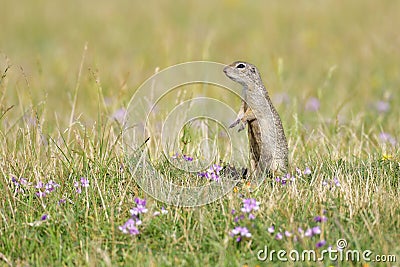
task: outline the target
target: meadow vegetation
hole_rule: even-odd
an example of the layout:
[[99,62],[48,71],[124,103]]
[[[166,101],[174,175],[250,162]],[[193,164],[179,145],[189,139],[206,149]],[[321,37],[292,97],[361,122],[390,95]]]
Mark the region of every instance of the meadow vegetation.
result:
[[[326,248],[336,249],[338,239],[346,239],[348,249],[373,251],[372,260],[377,255],[395,255],[400,262],[400,186],[400,125],[400,34],[396,26],[400,24],[400,1],[306,1],[300,2],[276,1],[152,1],[51,1],[3,1],[0,12],[0,265],[29,266],[282,266],[275,256],[274,262],[257,260],[257,252],[266,246],[271,250],[315,250],[318,255]],[[125,165],[121,121],[130,99],[139,86],[155,72],[175,64],[195,60],[205,60],[229,64],[236,60],[245,60],[258,66],[284,124],[290,151],[290,170],[288,175],[267,181],[256,191],[250,192],[244,181],[230,193],[214,203],[194,208],[171,207],[144,193],[132,177],[135,173]],[[289,263],[300,266],[376,266],[378,262],[334,261],[327,258],[321,262]],[[188,178],[182,171],[169,169],[161,159],[156,165],[178,182],[180,176]],[[212,95],[239,109],[240,99],[231,95]],[[194,156],[178,150],[182,164],[189,163]],[[196,145],[196,132],[186,134],[191,146]],[[383,263],[391,266],[399,263]]]

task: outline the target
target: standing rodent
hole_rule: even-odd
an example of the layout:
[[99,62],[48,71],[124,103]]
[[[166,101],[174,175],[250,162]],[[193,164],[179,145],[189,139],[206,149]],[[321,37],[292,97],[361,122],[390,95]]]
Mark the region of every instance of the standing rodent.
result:
[[281,120],[269,97],[268,93],[262,81],[259,71],[254,65],[242,61],[238,61],[226,66],[223,70],[227,77],[243,86],[243,101],[236,120],[230,126],[230,128],[234,127],[240,123],[239,131],[244,130],[246,123],[248,126],[248,137],[250,145],[250,171],[253,173],[258,170],[262,172],[268,172],[274,175],[278,172],[286,172],[288,164],[288,146]]

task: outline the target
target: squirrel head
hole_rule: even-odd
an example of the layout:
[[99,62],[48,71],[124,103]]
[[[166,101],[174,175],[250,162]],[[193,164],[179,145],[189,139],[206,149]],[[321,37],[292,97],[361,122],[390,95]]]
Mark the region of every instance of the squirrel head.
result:
[[261,79],[260,75],[256,67],[252,64],[241,61],[238,61],[226,66],[223,70],[227,77],[228,77],[232,80],[239,83],[245,87],[249,88],[251,85],[260,83]]

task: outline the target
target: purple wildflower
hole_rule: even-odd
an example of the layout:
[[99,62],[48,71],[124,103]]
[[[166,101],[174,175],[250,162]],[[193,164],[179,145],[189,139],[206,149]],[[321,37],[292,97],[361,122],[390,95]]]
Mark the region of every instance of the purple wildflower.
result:
[[268,228],[267,229],[268,232],[272,234],[273,232],[274,234],[275,228],[273,224],[272,226],[271,226]]
[[24,187],[30,186],[31,184],[32,183],[28,183],[27,179],[23,178],[19,178],[19,179],[13,176],[12,175],[11,180],[15,187],[15,192],[17,193],[19,192],[24,193]]
[[188,155],[183,155],[183,159],[187,161],[191,161],[189,162],[193,161],[193,157],[187,156]]
[[236,213],[235,209],[232,209],[231,212],[232,215]]
[[11,180],[14,184],[14,185],[18,186],[19,184],[18,180],[13,176],[12,176]]
[[254,214],[250,213],[248,217],[250,220],[254,220],[256,217]]
[[131,214],[131,215],[135,215],[136,216],[140,214],[145,213],[147,212],[147,208],[143,207],[135,207],[130,210]]
[[173,159],[177,159],[179,157],[179,153],[176,153],[171,156]]
[[208,169],[207,168],[207,173],[214,173],[214,170],[212,166]]
[[291,182],[294,182],[295,181],[295,177],[293,176],[289,173],[287,173],[287,174],[281,177],[276,177],[275,180],[277,182],[282,184],[280,185],[285,185]]
[[310,175],[312,173],[310,168],[308,167],[307,166],[305,170],[304,171],[305,176],[306,175]]
[[308,228],[304,233],[304,236],[309,237],[310,237],[314,234],[313,233],[312,229]]
[[138,235],[139,233],[139,229],[138,231],[137,225],[140,225],[141,223],[141,221],[139,220],[135,220],[131,218],[123,225],[118,227],[123,233],[133,235]]
[[37,196],[41,198],[41,197],[45,197],[46,195],[46,190],[44,191],[42,191],[42,189],[44,186],[43,182],[42,181],[38,181],[36,186],[34,187],[37,189],[39,189],[36,193]]
[[211,179],[215,181],[219,181],[219,176],[217,174],[213,172],[214,173],[210,173]]
[[300,168],[296,167],[296,171],[299,176],[303,175],[302,174],[302,172]]
[[66,199],[63,198],[58,201],[59,205],[66,203]]
[[378,101],[374,103],[376,104],[374,105],[376,109],[379,113],[384,113],[388,112],[390,108],[390,104],[388,102],[384,101],[380,100],[382,101]]
[[327,242],[324,240],[322,240],[316,243],[316,248],[320,248],[326,245]]
[[125,117],[127,112],[125,108],[121,108],[117,110],[112,114],[111,118],[119,122],[120,123],[122,123]]
[[81,177],[80,179],[82,187],[86,187],[85,188],[89,187],[89,180],[84,177]]
[[55,188],[60,187],[60,185],[51,180],[45,185],[46,191],[45,189],[46,193],[49,193],[55,190]]
[[212,167],[215,172],[219,175],[219,173],[222,169],[222,167],[220,165],[216,164],[215,163]]
[[280,232],[276,234],[275,239],[277,240],[281,240],[283,237],[282,232],[281,234]]
[[161,209],[161,214],[168,214],[168,210],[166,210],[163,206]]
[[321,231],[320,226],[316,226],[312,228],[312,235],[316,235],[321,234]]
[[320,107],[320,102],[317,98],[313,97],[310,97],[307,101],[305,105],[305,109],[309,111],[318,111]]
[[[45,184],[41,181],[38,181],[35,187],[35,188],[39,190],[35,193],[38,197],[44,197],[49,194],[53,191],[58,187],[60,187],[60,185],[51,180],[49,182]],[[25,182],[27,182],[26,180]]]
[[41,216],[41,220],[43,221],[48,219],[49,216],[46,214],[45,214]]
[[389,143],[393,146],[395,146],[397,143],[396,139],[391,135],[390,134],[385,132],[381,132],[379,135],[379,138],[381,142],[385,143]]
[[82,190],[82,187],[87,188],[89,187],[89,180],[87,178],[83,177],[81,177],[80,180],[80,182],[76,181],[74,182],[74,186],[76,190],[77,193],[80,194],[81,194]]
[[249,213],[254,210],[255,211],[259,209],[259,206],[260,202],[257,202],[256,199],[252,198],[248,198],[250,199],[244,199],[243,202],[243,206],[241,210],[242,212]]
[[244,237],[250,238],[252,236],[248,229],[245,227],[238,226],[231,230],[230,236],[231,235],[233,237],[237,235],[239,235],[238,236],[236,240],[238,242],[240,242],[243,236]]
[[286,180],[294,181],[296,179],[289,173],[287,173],[286,176]]
[[324,216],[316,216],[315,218],[314,216],[314,221],[317,222],[326,222],[327,220],[328,219]]
[[135,198],[135,203],[139,206],[146,206],[146,201],[147,203],[146,199]]
[[74,186],[75,188],[77,193],[80,194],[82,192],[81,187],[78,181],[76,181],[74,182]]
[[292,236],[292,233],[288,231],[285,231],[285,236],[288,237]]
[[340,187],[341,184],[340,183],[338,179],[337,178],[336,176],[333,180],[333,181],[335,185],[335,186]]
[[145,213],[149,210],[146,207],[146,201],[145,199],[135,198],[135,200],[136,204],[138,205],[130,210],[131,214],[132,215],[136,216],[143,213]]
[[206,172],[200,172],[199,171],[198,176],[208,178],[207,176],[209,176],[207,174],[209,173]]
[[214,164],[208,168],[205,172],[201,172],[197,174],[201,177],[204,177],[215,181],[219,181],[220,176],[220,172],[222,169],[222,167],[221,166],[217,164]]
[[35,187],[35,188],[39,189],[43,188],[43,182],[41,181],[39,181]]

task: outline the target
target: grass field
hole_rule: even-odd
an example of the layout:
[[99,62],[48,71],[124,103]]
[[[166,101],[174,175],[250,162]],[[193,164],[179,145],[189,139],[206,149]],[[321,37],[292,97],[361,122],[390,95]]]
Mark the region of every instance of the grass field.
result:
[[[56,1],[3,1],[0,10],[0,171],[0,265],[9,266],[285,266],[399,266],[400,256],[400,163],[399,152],[400,144],[400,32],[399,1],[243,1],[238,0],[208,1]],[[179,63],[198,60],[212,61],[227,64],[237,60],[246,60],[258,66],[282,119],[289,144],[290,175],[288,180],[266,180],[257,191],[249,191],[245,181],[224,197],[210,204],[192,208],[170,206],[147,195],[135,182],[135,165],[126,167],[121,119],[132,96],[142,83],[157,71]],[[275,252],[273,260],[260,261],[257,256],[260,250],[314,250],[318,256],[330,247],[336,251],[339,238],[348,242],[342,254],[349,250],[372,251],[370,258],[375,261],[332,260],[327,257],[322,261],[281,262]],[[175,181],[198,179],[173,168],[160,159],[154,165]],[[195,157],[195,146],[202,141],[198,133],[188,130],[182,139],[185,151],[176,151]],[[240,98],[216,92],[207,96],[226,102],[235,110],[239,110]],[[190,94],[182,98],[170,96],[174,102],[190,98]],[[179,158],[183,166],[191,160]]]

